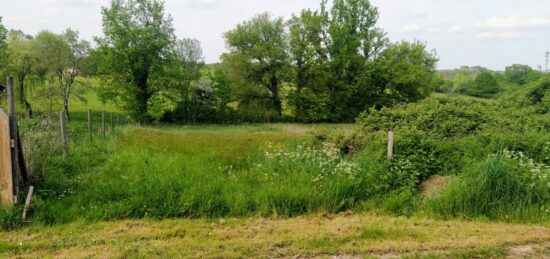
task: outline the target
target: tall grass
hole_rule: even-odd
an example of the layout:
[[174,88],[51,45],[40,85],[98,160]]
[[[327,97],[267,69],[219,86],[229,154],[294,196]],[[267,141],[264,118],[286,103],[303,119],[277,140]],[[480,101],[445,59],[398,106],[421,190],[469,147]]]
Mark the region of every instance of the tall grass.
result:
[[441,193],[427,200],[426,205],[427,210],[433,214],[447,218],[460,217],[469,218],[486,217],[492,219],[502,219],[526,222],[527,221],[536,222],[549,219],[550,199],[550,169],[543,165],[528,162],[524,159],[516,160],[504,155],[496,155],[488,158],[483,162],[466,167],[464,172]]
[[[111,139],[82,143],[74,147],[69,157],[56,159],[52,162],[47,179],[37,192],[40,198],[34,210],[33,220],[48,224],[63,223],[80,219],[93,220],[109,220],[127,218],[210,217],[264,215],[292,216],[312,212],[336,212],[349,209],[367,198],[363,178],[358,170],[351,175],[346,166],[347,162],[336,153],[324,154],[321,147],[306,150],[298,144],[295,134],[280,132],[198,132],[189,131],[180,133],[144,128],[132,128],[124,131]],[[320,177],[323,159],[330,159],[332,169]],[[281,146],[279,151],[271,150],[268,144]],[[273,152],[280,152],[277,158],[270,157]]]

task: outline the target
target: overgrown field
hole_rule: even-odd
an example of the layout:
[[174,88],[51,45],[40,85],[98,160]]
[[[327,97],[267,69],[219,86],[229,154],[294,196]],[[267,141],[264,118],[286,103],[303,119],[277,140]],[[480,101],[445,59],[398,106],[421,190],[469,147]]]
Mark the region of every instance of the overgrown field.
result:
[[[228,126],[195,126],[119,127],[105,138],[96,135],[91,142],[85,132],[85,114],[76,112],[71,125],[72,140],[69,157],[61,156],[56,131],[43,130],[37,123],[26,125],[26,134],[35,139],[28,146],[34,150],[30,164],[37,190],[30,221],[41,224],[59,224],[81,220],[96,221],[137,218],[202,218],[264,216],[289,217],[314,213],[337,213],[347,211],[378,211],[399,215],[426,215],[438,218],[482,218],[518,222],[547,222],[550,218],[550,119],[548,115],[548,81],[542,81],[514,95],[495,101],[456,96],[437,95],[417,103],[398,106],[391,109],[369,110],[360,117],[355,125],[315,125],[281,124]],[[5,228],[20,227],[20,208],[0,213],[0,221]],[[396,133],[395,156],[390,162],[386,158],[386,134],[391,128]],[[429,186],[435,177],[443,180]]]
[[[100,228],[97,235],[107,235],[105,229],[125,226],[97,221],[139,220],[120,224],[153,224],[156,228],[165,229],[165,224],[182,224],[192,229],[201,227],[201,232],[164,233],[167,237],[138,237],[148,240],[174,239],[197,249],[189,252],[200,256],[226,253],[230,256],[248,256],[269,254],[265,249],[281,256],[299,254],[319,256],[343,253],[382,256],[393,253],[429,255],[420,248],[430,244],[425,250],[438,250],[458,256],[503,256],[525,243],[544,252],[550,239],[545,228],[536,228],[537,238],[523,233],[519,240],[507,235],[485,240],[496,230],[494,225],[483,225],[483,234],[464,233],[460,228],[475,228],[478,221],[501,222],[502,226],[525,233],[531,228],[514,224],[533,224],[546,225],[550,223],[550,152],[549,81],[542,81],[494,101],[453,95],[436,95],[420,102],[365,112],[354,124],[331,125],[273,124],[178,126],[159,125],[147,127],[118,126],[104,137],[96,133],[92,141],[87,137],[85,112],[76,111],[70,124],[70,154],[63,158],[59,141],[59,131],[55,123],[45,127],[35,120],[21,123],[26,137],[33,182],[37,189],[28,221],[20,220],[21,207],[0,211],[0,223],[4,229],[16,231],[14,237],[6,239],[3,249],[7,254],[65,252],[93,246],[97,254],[126,243],[125,234],[79,242],[70,239],[63,230],[79,227]],[[241,230],[230,229],[234,224],[247,228],[263,220],[282,225],[271,231],[283,231],[283,224],[294,224],[322,214],[329,219],[340,213],[350,213],[341,220],[359,221],[358,227],[340,231],[332,229],[302,238],[290,238],[294,230],[275,235],[271,232],[258,238],[259,251],[235,242],[226,249],[188,243],[193,237]],[[389,216],[407,216],[402,223],[428,227],[417,231],[408,226],[397,229],[385,223],[371,229],[362,226],[372,218],[359,216],[365,213],[390,223]],[[457,243],[444,243],[441,236],[428,236],[438,224],[458,224],[451,230]],[[395,132],[395,155],[392,160],[386,160],[386,137],[388,129]],[[20,236],[25,233],[52,231],[56,239],[48,241],[41,236],[25,239]],[[128,255],[148,255],[155,250],[131,250]],[[442,223],[457,219],[475,221],[471,223]],[[205,222],[213,222],[209,233],[203,231]],[[467,245],[472,236],[479,238],[476,245]],[[473,254],[464,253],[467,248],[479,249]],[[96,130],[100,120],[96,113],[94,124]],[[158,221],[178,218],[188,220]],[[16,230],[28,225],[27,230]]]

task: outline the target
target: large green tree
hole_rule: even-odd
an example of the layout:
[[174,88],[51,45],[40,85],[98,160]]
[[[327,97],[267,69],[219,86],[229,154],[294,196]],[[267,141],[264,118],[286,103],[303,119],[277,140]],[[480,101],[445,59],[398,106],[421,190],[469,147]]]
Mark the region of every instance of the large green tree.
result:
[[264,13],[238,25],[235,29],[225,33],[225,38],[230,52],[223,57],[224,61],[228,63],[243,74],[245,83],[248,87],[241,97],[241,104],[252,101],[261,101],[265,99],[269,100],[272,108],[278,116],[282,116],[282,102],[281,89],[287,75],[289,66],[288,43],[284,23],[282,18],[272,18],[268,13]]
[[[27,79],[31,74],[35,68],[37,63],[37,53],[33,47],[33,38],[30,36],[19,30],[11,30],[8,35],[8,47],[9,55],[8,70],[11,75],[15,76],[17,83],[19,101],[22,107],[26,107],[27,112],[31,110],[30,104],[27,102],[26,93],[26,84]],[[28,112],[26,113],[30,115],[32,113]]]
[[82,95],[85,89],[85,85],[75,79],[85,73],[87,59],[91,48],[89,42],[79,39],[78,32],[70,29],[68,29],[61,34],[57,34],[47,31],[39,32],[34,41],[33,48],[37,52],[38,65],[36,66],[43,68],[49,76],[50,80],[54,80],[57,86],[57,90],[50,89],[50,97],[55,93],[61,98],[62,106],[62,110],[67,118],[70,119],[69,112],[69,104],[71,97],[76,97],[83,100]]
[[330,11],[326,11],[326,0],[322,6],[322,12],[328,21],[328,38],[325,44],[328,48],[330,63],[330,73],[332,77],[328,86],[331,99],[330,105],[331,121],[352,121],[360,113],[365,110],[370,103],[372,96],[379,93],[379,88],[375,85],[370,84],[368,80],[372,62],[377,59],[380,53],[387,44],[386,34],[377,26],[379,16],[378,9],[371,4],[369,0],[334,0]]
[[371,84],[377,86],[380,91],[374,96],[370,102],[373,106],[388,106],[404,102],[413,102],[427,97],[432,91],[431,83],[435,75],[436,64],[438,60],[434,51],[429,51],[424,43],[416,41],[412,42],[403,41],[388,45],[377,60],[373,65],[373,73],[370,78]]
[[202,50],[199,40],[186,38],[177,41],[174,47],[170,64],[165,70],[166,83],[168,84],[170,100],[175,103],[176,107],[177,116],[187,122],[191,120],[190,108],[192,95],[191,90],[192,83],[200,79],[201,77],[201,69],[204,65]]
[[303,10],[299,16],[293,16],[289,22],[289,34],[290,52],[292,56],[294,83],[295,89],[289,94],[289,102],[294,110],[294,115],[297,120],[308,122],[323,121],[328,119],[327,105],[329,101],[328,88],[328,83],[330,79],[328,67],[328,52],[324,44],[324,29],[327,23],[325,16],[321,15],[316,11],[307,10]]
[[489,98],[494,97],[498,92],[499,94],[500,89],[499,85],[495,77],[490,71],[486,71],[479,74],[476,78],[466,89],[465,93],[472,96],[485,98]]
[[387,38],[384,32],[377,26],[378,16],[378,10],[367,0],[335,0],[329,10],[327,1],[323,1],[319,11],[303,10],[300,16],[292,17],[289,23],[290,30],[290,46],[294,68],[294,85],[296,89],[291,96],[290,102],[294,107],[296,117],[301,120],[310,121],[328,120],[333,121],[351,121],[370,104],[373,96],[380,92],[377,86],[371,84],[370,78],[373,63],[387,44]]
[[39,70],[43,71],[45,76],[50,83],[47,90],[49,97],[49,113],[50,117],[53,116],[54,104],[54,97],[59,93],[58,88],[54,86],[59,85],[63,79],[64,71],[70,68],[69,62],[70,52],[70,47],[63,36],[47,31],[40,31],[35,37],[33,47],[36,52]]
[[103,29],[104,37],[98,39],[99,51],[102,57],[99,62],[100,72],[108,78],[115,87],[107,90],[110,95],[121,101],[124,108],[129,111],[133,118],[139,122],[149,122],[148,106],[151,98],[163,85],[156,80],[162,80],[165,66],[170,55],[171,48],[175,40],[172,18],[164,13],[164,2],[155,0],[113,0],[110,5],[102,10],[103,20]]

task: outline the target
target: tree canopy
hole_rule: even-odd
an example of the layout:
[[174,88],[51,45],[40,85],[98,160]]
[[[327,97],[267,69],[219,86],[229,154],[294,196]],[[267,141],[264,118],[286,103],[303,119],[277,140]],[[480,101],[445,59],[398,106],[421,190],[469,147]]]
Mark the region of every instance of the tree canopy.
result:
[[234,30],[228,32],[224,34],[230,52],[223,57],[224,61],[242,72],[244,82],[249,85],[248,91],[243,91],[242,102],[243,105],[249,105],[256,102],[257,103],[265,104],[263,100],[269,100],[271,106],[278,116],[282,116],[281,88],[289,67],[289,59],[284,22],[282,18],[272,18],[269,14],[264,13],[238,25]]
[[103,29],[104,37],[98,39],[99,50],[102,54],[99,63],[100,70],[116,87],[106,90],[123,103],[123,107],[130,112],[133,118],[140,122],[146,122],[150,120],[148,112],[149,100],[159,89],[159,84],[153,82],[162,78],[163,67],[174,42],[174,31],[172,23],[172,18],[164,13],[164,2],[155,0],[113,0],[110,6],[102,9],[103,21]]

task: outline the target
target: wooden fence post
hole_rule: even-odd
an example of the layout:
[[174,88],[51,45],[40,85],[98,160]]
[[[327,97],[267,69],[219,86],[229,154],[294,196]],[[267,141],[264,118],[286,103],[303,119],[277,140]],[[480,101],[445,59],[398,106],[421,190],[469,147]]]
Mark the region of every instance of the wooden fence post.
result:
[[105,118],[105,112],[103,109],[102,114],[102,123],[101,132],[103,137],[107,136],[106,135],[106,131]]
[[60,121],[61,139],[63,147],[63,155],[66,156],[68,155],[68,143],[67,138],[66,119],[65,114],[64,112],[60,112]]
[[17,197],[19,192],[19,164],[18,157],[19,159],[18,142],[18,131],[17,126],[15,109],[14,90],[14,84],[13,77],[9,76],[7,82],[8,111],[9,123],[10,139],[12,167],[12,174],[14,194],[14,203],[17,203],[18,199]]
[[92,119],[92,112],[89,108],[88,113],[88,129],[90,140],[91,141],[93,140],[93,136]]
[[34,186],[30,186],[26,199],[22,216],[23,221],[24,220],[26,220],[28,210],[30,206],[31,199],[34,191]]
[[388,133],[388,139],[387,154],[387,158],[388,160],[392,160],[393,156],[394,140],[394,132],[390,130]]

